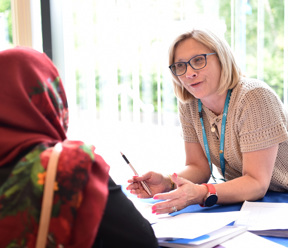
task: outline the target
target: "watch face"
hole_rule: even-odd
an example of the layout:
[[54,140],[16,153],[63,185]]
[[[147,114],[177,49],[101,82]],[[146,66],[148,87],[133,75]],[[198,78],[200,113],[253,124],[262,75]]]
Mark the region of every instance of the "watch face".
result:
[[218,196],[216,194],[213,194],[209,195],[205,202],[205,206],[208,207],[210,207],[216,204],[218,199]]

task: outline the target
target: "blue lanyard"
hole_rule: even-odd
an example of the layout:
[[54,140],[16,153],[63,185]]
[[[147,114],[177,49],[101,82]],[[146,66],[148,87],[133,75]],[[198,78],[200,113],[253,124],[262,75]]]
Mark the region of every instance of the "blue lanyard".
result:
[[[225,167],[224,150],[225,132],[228,109],[231,93],[231,88],[227,93],[224,108],[221,127],[220,147],[219,151],[221,169],[223,176],[225,182]],[[200,118],[202,129],[203,138],[206,154],[210,168],[212,177],[216,182],[216,179],[213,174],[212,169],[212,165],[210,155],[209,147],[203,120],[202,109],[202,103],[200,99],[198,99],[198,111]]]

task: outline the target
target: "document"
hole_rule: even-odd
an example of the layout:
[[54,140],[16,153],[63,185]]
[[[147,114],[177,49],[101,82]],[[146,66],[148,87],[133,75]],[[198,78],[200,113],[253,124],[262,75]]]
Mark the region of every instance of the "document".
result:
[[239,217],[240,211],[232,211],[230,212],[204,213],[185,213],[177,215],[173,217],[163,219],[160,221],[152,225],[155,235],[159,239],[172,239],[179,238],[190,239],[194,239],[212,232],[217,230],[235,221]]
[[152,214],[152,208],[153,204],[148,202],[141,201],[137,198],[129,197],[129,198],[137,209],[142,215],[144,218],[148,220],[150,224],[153,224],[158,222],[166,218],[171,218],[172,216],[168,214],[162,214],[160,215]]
[[278,244],[260,236],[254,234],[248,231],[245,232],[233,238],[226,241],[215,247],[213,248],[284,248],[285,246]]
[[241,214],[235,223],[237,225],[243,225],[247,226],[248,230],[256,234],[260,235],[280,237],[288,237],[288,203],[281,203],[259,202],[251,202],[245,201],[242,206],[241,210]]
[[222,228],[220,228],[220,229],[210,233],[204,235],[194,239],[180,239],[166,240],[158,239],[158,242],[159,246],[163,247],[180,248],[210,248],[222,243],[236,236],[241,234],[246,231],[246,227],[242,226],[243,227],[230,226],[226,226]]

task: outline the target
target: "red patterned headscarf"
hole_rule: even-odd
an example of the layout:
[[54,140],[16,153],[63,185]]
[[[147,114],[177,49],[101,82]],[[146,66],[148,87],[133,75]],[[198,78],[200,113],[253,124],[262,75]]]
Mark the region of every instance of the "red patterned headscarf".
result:
[[101,157],[95,153],[95,147],[87,145],[80,141],[71,141],[66,139],[66,133],[68,121],[68,112],[66,96],[57,70],[51,61],[46,55],[31,49],[19,47],[0,52],[0,172],[7,167],[11,168],[8,178],[0,182],[0,247],[26,247],[31,248],[35,247],[44,186],[48,161],[52,150],[52,146],[62,140],[62,151],[58,162],[57,173],[54,189],[54,197],[48,235],[47,246],[52,247],[83,248],[91,247],[95,239],[103,214],[108,196],[109,167]]
[[66,135],[68,120],[67,102],[65,93],[57,70],[49,58],[43,53],[27,48],[17,47],[19,48],[10,49],[0,52],[0,116],[0,166],[12,163],[15,158],[21,154],[26,152],[26,150],[41,142],[62,141],[66,139]]

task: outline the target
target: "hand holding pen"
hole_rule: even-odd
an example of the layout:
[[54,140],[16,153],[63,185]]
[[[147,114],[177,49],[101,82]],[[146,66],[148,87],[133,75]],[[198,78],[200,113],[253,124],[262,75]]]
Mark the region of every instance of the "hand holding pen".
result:
[[[130,167],[136,176],[140,176],[139,175],[132,165],[126,157],[122,152],[120,152],[123,158]],[[140,181],[140,182],[144,189],[147,193],[148,195],[152,196],[152,193],[149,187],[145,181]]]

